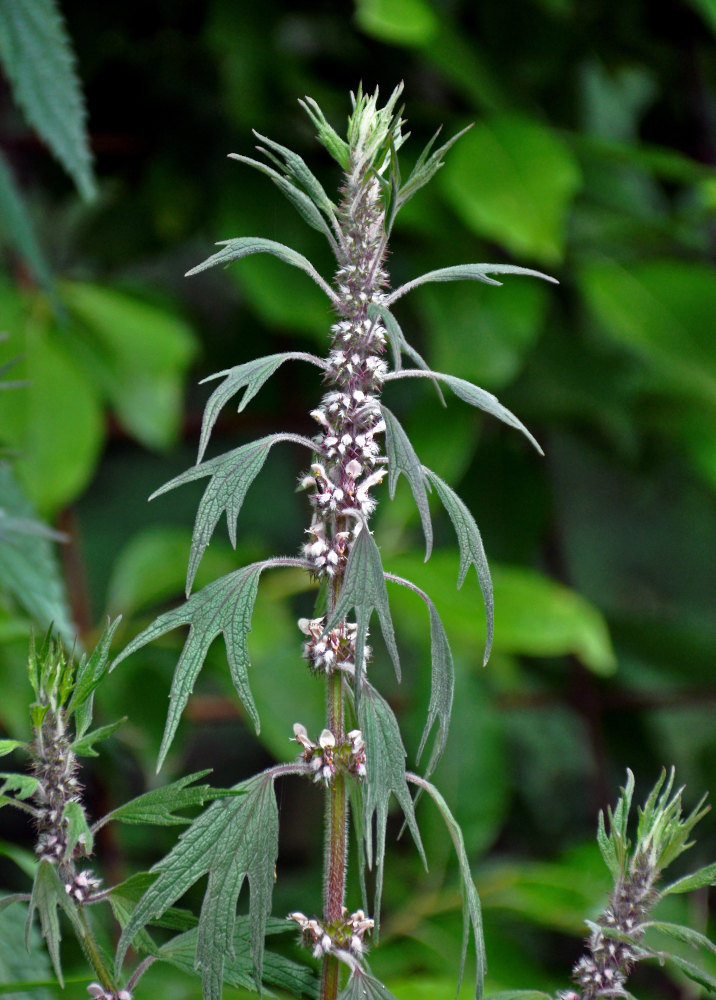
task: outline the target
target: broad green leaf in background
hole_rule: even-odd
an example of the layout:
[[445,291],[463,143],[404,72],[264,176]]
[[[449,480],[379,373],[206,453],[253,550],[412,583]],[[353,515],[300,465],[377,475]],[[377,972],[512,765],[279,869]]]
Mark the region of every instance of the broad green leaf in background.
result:
[[[31,927],[29,951],[25,942],[25,927],[27,912],[27,903],[23,901],[0,911],[0,940],[4,946],[0,949],[0,984],[16,983],[20,984],[46,982],[52,980],[52,971],[47,951],[42,946],[39,934],[36,927]],[[53,991],[34,986],[31,994],[27,993],[19,986],[18,991],[13,993],[9,999],[32,996],[32,1000],[49,1000],[57,994]]]
[[559,263],[564,257],[568,211],[581,182],[578,164],[568,146],[548,127],[535,120],[511,114],[501,114],[480,121],[452,152],[438,178],[443,193],[458,216],[478,235],[497,242],[520,258],[531,257],[547,264]]
[[356,0],[356,21],[361,30],[371,36],[389,44],[411,47],[427,45],[434,36],[439,24],[438,15],[426,0]]
[[[415,816],[413,801],[408,788],[405,775],[405,752],[397,720],[391,708],[373,686],[365,681],[357,710],[359,727],[366,742],[367,780],[360,788],[363,802],[363,828],[365,832],[365,850],[367,866],[376,869],[373,914],[378,927],[382,893],[386,831],[389,801],[392,793],[398,801],[414,841],[426,865],[424,854]],[[375,817],[375,840],[373,835]]]
[[0,462],[0,589],[11,595],[41,629],[47,630],[52,623],[66,645],[71,646],[76,636],[64,582],[54,553],[53,542],[61,537],[36,520],[31,506],[21,493],[8,462]]
[[39,318],[27,318],[24,327],[13,330],[7,343],[11,356],[22,355],[16,369],[18,376],[28,381],[28,387],[0,394],[0,424],[4,438],[20,453],[15,468],[19,480],[30,500],[42,515],[47,515],[75,498],[86,486],[92,476],[102,443],[104,426],[98,391],[88,378],[62,337],[51,327],[49,314]]
[[118,290],[86,283],[66,282],[61,289],[62,300],[78,325],[76,347],[89,375],[106,395],[120,422],[131,435],[149,448],[166,448],[177,439],[182,414],[182,392],[184,376],[198,349],[197,341],[187,324],[177,313],[162,309]]
[[[279,333],[290,331],[292,337],[299,336],[324,345],[332,319],[331,309],[324,296],[295,269],[287,269],[270,255],[257,255],[246,259],[240,269],[236,268],[232,276],[260,322],[268,328]],[[281,287],[281,295],[276,294],[276,287]]]
[[53,0],[34,0],[31,4],[0,0],[0,56],[7,76],[12,84],[14,95],[30,123],[37,131],[72,178],[83,197],[93,198],[95,187],[88,137],[85,124],[86,112],[80,85],[75,69],[75,56],[58,4]]
[[658,378],[660,384],[688,400],[713,407],[716,396],[716,340],[709,324],[703,319],[716,313],[716,276],[710,266],[677,260],[663,259],[625,266],[613,260],[599,260],[585,266],[580,276],[580,286],[587,302],[607,334],[642,358]]
[[263,773],[235,787],[244,794],[214,803],[200,815],[180,837],[178,843],[151,871],[160,873],[133,911],[124,929],[117,951],[116,966],[120,969],[127,951],[134,937],[145,925],[161,915],[205,874],[209,876],[198,928],[196,961],[201,967],[204,996],[211,1000],[220,999],[225,957],[231,954],[236,918],[236,905],[244,880],[248,877],[250,893],[249,914],[251,950],[255,984],[260,989],[264,948],[264,931],[269,917],[274,878],[274,868],[278,851],[278,817],[272,774]]

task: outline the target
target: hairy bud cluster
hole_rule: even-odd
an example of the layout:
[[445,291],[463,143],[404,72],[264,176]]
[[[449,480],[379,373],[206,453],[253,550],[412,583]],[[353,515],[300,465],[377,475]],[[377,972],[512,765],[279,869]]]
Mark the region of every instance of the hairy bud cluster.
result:
[[[357,624],[343,621],[329,631],[325,632],[325,617],[313,619],[299,618],[298,627],[309,638],[303,647],[303,654],[313,672],[329,674],[339,669],[353,675],[355,669],[355,650],[357,630]],[[364,665],[371,657],[371,648],[366,646],[364,650]]]
[[87,986],[87,992],[93,1000],[132,1000],[132,996],[131,992],[125,989],[121,989],[117,992],[105,990],[100,983],[93,982]]
[[[572,971],[572,979],[581,992],[563,991],[559,1000],[589,1000],[627,996],[625,985],[628,976],[638,957],[638,951],[630,942],[636,943],[643,935],[643,924],[658,895],[653,888],[657,873],[643,855],[631,866],[629,873],[619,880],[612,894],[608,905],[600,917],[588,940],[588,953],[579,958]],[[611,937],[610,931],[617,936]]]
[[366,775],[366,758],[364,741],[360,730],[353,730],[346,734],[346,740],[337,745],[336,738],[330,730],[324,729],[319,736],[318,743],[314,743],[308,736],[305,726],[296,722],[293,727],[294,735],[292,740],[300,744],[303,750],[300,756],[312,768],[314,782],[322,781],[326,786],[332,783],[338,770],[351,774],[361,780]]
[[373,929],[374,921],[366,916],[363,910],[358,910],[350,915],[344,906],[342,921],[325,925],[314,918],[309,918],[299,911],[289,914],[289,918],[295,921],[300,927],[303,944],[312,948],[313,957],[320,958],[331,953],[339,958],[349,957],[360,958],[364,953],[364,935]]
[[33,745],[33,773],[38,782],[34,795],[37,836],[35,851],[39,859],[59,865],[65,858],[67,847],[67,822],[63,814],[69,803],[79,801],[81,787],[76,776],[78,764],[65,731],[64,713],[60,710],[56,712],[50,709],[46,713]]

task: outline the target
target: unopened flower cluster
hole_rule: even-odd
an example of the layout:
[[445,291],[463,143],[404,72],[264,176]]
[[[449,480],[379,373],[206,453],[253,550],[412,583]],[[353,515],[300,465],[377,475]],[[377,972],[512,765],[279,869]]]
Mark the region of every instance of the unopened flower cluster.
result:
[[122,989],[117,992],[107,991],[98,983],[95,982],[88,985],[87,990],[92,1000],[132,1000],[132,995],[130,991]]
[[311,767],[314,782],[322,781],[326,785],[331,784],[338,768],[360,779],[366,775],[366,765],[365,744],[360,730],[353,730],[346,734],[346,740],[337,747],[335,735],[329,729],[324,729],[319,736],[318,743],[314,743],[308,736],[306,727],[296,722],[293,727],[294,735],[293,740],[301,745],[303,749],[301,757]]
[[[314,619],[299,618],[298,625],[300,629],[309,639],[303,646],[303,655],[315,673],[329,674],[339,669],[352,675],[355,670],[355,652],[357,625],[343,620],[333,629],[325,632],[325,617]],[[364,650],[364,665],[371,657],[371,648],[366,646]]]
[[358,910],[351,914],[343,907],[343,921],[335,925],[325,926],[315,918],[309,918],[299,911],[289,914],[289,918],[295,921],[299,926],[304,944],[312,949],[313,956],[318,959],[331,954],[341,959],[360,958],[364,953],[364,935],[373,929],[374,921],[366,916],[363,910]]

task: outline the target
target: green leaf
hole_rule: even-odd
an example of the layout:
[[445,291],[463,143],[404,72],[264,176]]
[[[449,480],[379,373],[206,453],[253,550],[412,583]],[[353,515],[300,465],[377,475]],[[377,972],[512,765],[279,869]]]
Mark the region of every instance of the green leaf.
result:
[[131,800],[109,813],[93,826],[94,833],[111,820],[132,824],[148,824],[162,826],[185,825],[191,821],[187,818],[176,814],[178,810],[203,805],[210,800],[236,793],[214,788],[207,784],[187,787],[212,772],[209,768],[181,778],[164,787],[153,789]]
[[0,772],[0,779],[4,779],[0,787],[0,795],[5,795],[9,792],[13,794],[13,797],[19,800],[25,800],[32,796],[37,790],[39,783],[38,779],[29,775],[17,773],[5,772]]
[[590,264],[583,270],[580,281],[584,296],[607,334],[645,361],[665,388],[680,396],[711,406],[716,395],[716,346],[703,317],[716,309],[716,289],[712,269],[705,265],[670,259],[650,261],[626,267],[615,261],[601,261]]
[[385,381],[392,381],[398,379],[420,377],[428,377],[446,382],[455,394],[461,399],[471,405],[484,411],[523,433],[541,455],[545,454],[538,442],[517,417],[504,407],[494,395],[466,380],[439,372],[409,369],[398,372],[392,372],[387,375]]
[[344,171],[348,169],[350,152],[349,144],[342,139],[327,121],[318,104],[311,98],[307,96],[304,100],[299,100],[299,102],[311,119],[318,132],[317,138],[330,154],[339,164]]
[[554,131],[534,119],[503,113],[479,122],[458,146],[441,174],[439,184],[445,196],[459,217],[481,237],[498,242],[519,257],[528,256],[552,265],[563,259],[566,239],[566,222],[573,198],[581,183],[580,171],[573,153]]
[[439,134],[440,128],[435,134],[421,153],[405,184],[400,188],[397,199],[397,210],[411,198],[422,187],[430,181],[435,174],[444,164],[443,157],[455,142],[468,132],[473,125],[469,125],[456,134],[435,151],[430,153],[433,145]]
[[335,294],[330,287],[318,273],[309,260],[296,251],[282,244],[272,240],[256,237],[243,237],[219,242],[215,245],[224,247],[203,262],[187,272],[186,276],[192,276],[212,267],[222,264],[226,264],[250,255],[258,253],[270,253],[285,262],[302,270],[314,280],[334,304],[337,300]]
[[472,927],[476,956],[476,1000],[480,1000],[483,990],[485,970],[485,957],[480,900],[473,880],[461,830],[452,815],[445,801],[437,789],[430,783],[417,776],[408,774],[408,779],[427,792],[433,799],[449,831],[457,856],[461,873],[463,896],[463,931],[462,952],[458,980],[458,993],[462,980],[469,937],[470,927]]
[[120,423],[128,433],[149,448],[163,449],[175,442],[179,434],[183,408],[183,384],[185,372],[197,352],[198,343],[190,327],[179,315],[113,288],[78,282],[64,282],[61,287],[62,300],[77,325],[71,332],[76,353],[91,377],[107,397]]
[[86,856],[90,856],[93,851],[94,838],[88,824],[84,810],[78,801],[70,801],[66,806],[63,812],[63,821],[67,828],[67,842],[64,857],[65,862],[69,860],[78,844],[82,845],[82,853]]
[[299,441],[305,444],[311,443],[294,435],[278,433],[267,436],[188,469],[154,492],[149,499],[153,499],[181,485],[207,476],[211,477],[198,507],[194,526],[186,580],[186,596],[190,593],[197,569],[222,514],[226,514],[227,528],[232,547],[236,548],[237,521],[246,495],[254,480],[261,470],[271,447],[279,441]]
[[55,557],[52,541],[56,536],[49,537],[46,527],[36,520],[31,506],[16,483],[10,464],[0,461],[0,586],[45,630],[52,624],[67,646],[72,645],[75,633],[64,582]]
[[[395,795],[424,863],[425,857],[415,816],[413,801],[406,782],[405,762],[406,754],[398,724],[392,709],[372,685],[364,680],[362,695],[357,705],[358,724],[366,744],[367,779],[360,787],[363,801],[362,813],[367,867],[376,869],[373,914],[378,930],[383,881],[386,829],[390,796]],[[375,844],[373,837],[375,816]]]
[[26,923],[26,945],[29,940],[31,926],[35,910],[39,913],[42,934],[45,939],[55,972],[61,985],[64,986],[60,957],[59,946],[61,938],[58,916],[58,907],[64,910],[72,922],[81,940],[84,936],[84,931],[80,924],[76,905],[67,893],[54,865],[44,859],[39,863],[35,877]]
[[[53,278],[43,250],[37,239],[32,219],[21,192],[16,183],[5,158],[0,151],[0,230],[6,243],[13,247],[29,266],[38,282],[47,290],[51,291],[53,287]],[[8,388],[10,384],[4,383],[2,388]],[[0,24],[0,36],[3,28]]]
[[667,962],[675,966],[691,980],[707,989],[710,993],[716,993],[716,979],[701,968],[673,953],[656,951],[640,945],[642,951],[646,953],[643,957],[656,959],[662,965]]
[[655,921],[651,920],[646,922],[642,925],[644,929],[652,929],[667,936],[688,944],[695,948],[703,948],[716,954],[716,945],[705,935],[689,927],[662,921]]
[[21,741],[12,739],[0,739],[0,757],[7,755],[20,748],[27,750],[28,746],[27,744]]
[[324,363],[311,355],[300,352],[286,352],[279,354],[269,355],[214,374],[202,380],[201,384],[219,378],[225,379],[213,392],[207,402],[204,410],[198,455],[198,463],[202,460],[212,431],[221,410],[228,400],[242,389],[245,389],[237,410],[241,412],[275,371],[287,360],[305,360],[323,367]]
[[25,1000],[30,997],[34,1000],[54,1000],[58,993],[53,989],[43,989],[39,984],[57,985],[46,950],[43,946],[39,933],[35,927],[31,927],[29,952],[25,942],[25,929],[27,909],[27,900],[0,912],[0,940],[2,944],[0,951],[0,992],[5,995],[10,994],[5,1000]]
[[[376,303],[369,303],[367,312],[370,319],[381,321],[385,327],[393,356],[393,369],[399,372],[402,368],[401,352],[406,354],[420,369],[429,372],[430,368],[421,356],[407,341],[400,326],[394,316],[384,305]],[[442,405],[446,405],[443,395],[438,383],[433,379],[434,384]]]
[[0,840],[0,856],[8,858],[18,866],[23,873],[33,879],[38,865],[37,859],[33,853],[7,841]]
[[77,756],[97,757],[98,755],[94,748],[95,744],[110,737],[128,720],[126,716],[116,721],[86,733],[71,744],[71,748]]
[[395,668],[396,676],[400,679],[399,659],[391,617],[384,575],[379,550],[365,523],[352,543],[346,566],[343,584],[335,606],[333,616],[326,626],[325,632],[331,631],[354,608],[357,628],[355,652],[355,681],[356,701],[360,701],[364,653],[369,623],[373,610],[377,611],[383,636]]
[[[323,187],[301,157],[291,150],[264,136],[254,130],[255,137],[268,146],[270,151],[257,148],[284,169],[295,184],[307,194],[311,200],[324,214],[330,221],[335,222],[335,207],[327,195]],[[272,153],[278,154],[279,160]]]
[[[93,693],[107,671],[109,651],[113,637],[121,620],[121,615],[112,621],[108,621],[91,655],[83,654],[76,669],[73,690],[66,710],[68,717],[76,713],[76,744],[83,737],[92,721],[93,705]],[[114,724],[115,730],[119,724]]]
[[248,157],[237,154],[229,154],[229,157],[247,165],[251,166],[270,177],[279,189],[294,206],[306,223],[314,229],[324,234],[335,251],[336,245],[335,239],[323,216],[312,199],[302,190],[294,185],[291,181],[266,164]]
[[421,47],[427,45],[436,34],[439,26],[438,15],[425,0],[356,0],[356,20],[359,27],[367,34],[387,43],[409,47]]
[[488,1000],[551,1000],[551,996],[540,991],[525,989],[518,989],[514,990],[504,990],[489,994]]
[[159,917],[201,877],[208,874],[208,881],[201,912],[197,939],[196,962],[201,968],[204,997],[208,1000],[220,1000],[225,960],[232,957],[237,900],[246,877],[249,881],[250,899],[249,907],[250,939],[255,985],[260,989],[262,974],[265,930],[269,915],[274,881],[274,868],[278,851],[278,817],[272,774],[265,773],[235,786],[246,794],[215,802],[201,814],[181,836],[172,851],[152,868],[159,876],[141,898],[124,928],[117,950],[116,967],[120,968],[127,950],[136,933],[154,918]]
[[50,318],[43,310],[36,310],[38,316],[25,320],[25,326],[11,332],[11,346],[14,354],[22,354],[17,373],[29,383],[23,391],[0,393],[0,424],[3,428],[3,436],[9,445],[21,454],[14,466],[18,478],[32,504],[45,516],[72,501],[85,487],[93,474],[104,437],[104,419],[97,390],[77,361],[65,338],[52,328]]
[[405,431],[397,419],[387,407],[380,405],[386,426],[386,451],[388,459],[388,486],[390,498],[394,498],[397,481],[401,473],[405,475],[411,488],[420,517],[426,544],[426,562],[429,558],[432,550],[433,537],[427,492],[421,464]]
[[265,561],[252,564],[208,585],[193,595],[181,606],[163,614],[131,641],[115,660],[110,669],[114,669],[121,661],[149,642],[182,625],[190,625],[190,631],[175,669],[170,696],[170,705],[158,760],[158,770],[162,765],[176,731],[181,714],[187,702],[211,644],[220,633],[224,636],[231,676],[240,698],[258,733],[260,723],[248,682],[249,661],[247,643],[250,621],[261,573],[271,561]]
[[83,197],[89,199],[95,195],[95,187],[88,138],[85,125],[86,113],[80,85],[75,69],[75,58],[59,7],[53,0],[36,0],[31,4],[19,4],[9,0],[0,0],[0,54],[15,97],[30,123],[37,131],[72,178]]
[[337,1000],[396,1000],[393,994],[376,978],[359,966],[355,966],[344,988],[338,995]]
[[[122,929],[126,926],[137,904],[149,887],[156,881],[157,873],[138,872],[113,888],[109,892],[109,901],[114,915]],[[151,925],[181,932],[197,926],[198,918],[188,911],[180,908],[168,907],[160,917],[151,920]],[[151,937],[144,928],[135,934],[131,948],[153,954],[157,953],[157,949]]]
[[494,626],[494,599],[491,576],[479,529],[472,515],[462,500],[436,473],[424,467],[424,473],[430,483],[434,485],[438,495],[453,523],[458,541],[460,552],[460,564],[458,572],[458,590],[462,587],[470,566],[474,566],[485,605],[486,621],[486,638],[483,665],[487,664],[492,646]]
[[473,280],[500,287],[503,283],[489,277],[490,274],[513,274],[536,277],[552,283],[559,284],[556,279],[546,274],[535,270],[507,264],[462,264],[448,267],[425,273],[419,277],[410,281],[391,292],[386,298],[386,304],[390,305],[409,291],[418,286],[432,282],[445,282],[461,280]]
[[703,867],[694,872],[682,877],[670,884],[660,891],[660,895],[664,896],[668,894],[689,892],[697,889],[716,884],[716,863],[714,863]]
[[431,673],[431,691],[426,721],[417,754],[417,762],[421,759],[427,740],[436,720],[438,724],[438,731],[424,776],[426,780],[433,772],[441,758],[447,742],[454,692],[454,666],[448,638],[437,610],[431,599],[422,591],[414,585],[400,579],[391,577],[396,582],[406,585],[421,597],[428,608],[430,619]]

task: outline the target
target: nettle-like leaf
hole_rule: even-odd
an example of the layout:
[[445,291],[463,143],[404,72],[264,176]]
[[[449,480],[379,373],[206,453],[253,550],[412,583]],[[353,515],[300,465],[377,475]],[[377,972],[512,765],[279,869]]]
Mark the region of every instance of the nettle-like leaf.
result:
[[[392,313],[383,304],[375,303],[369,303],[367,311],[369,318],[375,321],[381,321],[385,328],[393,357],[393,369],[397,372],[402,370],[402,353],[406,354],[419,368],[426,372],[430,373],[430,367],[415,348],[407,341],[399,324]],[[437,381],[433,377],[432,381],[442,405],[446,405],[442,391]]]
[[254,130],[255,137],[265,144],[268,148],[256,147],[265,155],[285,171],[296,186],[305,191],[312,201],[334,225],[337,225],[335,206],[328,197],[322,185],[299,154],[266,137]]
[[541,455],[545,454],[534,437],[516,416],[509,410],[491,393],[462,378],[438,372],[408,369],[395,372],[391,372],[386,375],[385,381],[414,377],[427,377],[445,382],[459,398],[471,405],[495,417],[504,423],[522,432]]
[[60,985],[64,987],[59,948],[61,937],[57,908],[62,909],[69,918],[79,939],[84,940],[85,931],[81,923],[76,905],[66,891],[54,865],[43,859],[39,864],[35,875],[32,893],[28,910],[26,926],[26,946],[29,946],[30,929],[35,911],[39,913],[41,929]]
[[416,758],[419,762],[436,719],[438,723],[438,731],[429,761],[424,775],[426,779],[432,774],[443,754],[447,741],[454,694],[454,668],[452,655],[446,632],[436,608],[429,596],[412,582],[391,574],[386,574],[386,579],[409,589],[420,597],[427,606],[430,618],[431,654],[431,691],[427,717]]
[[221,410],[231,397],[243,389],[245,390],[236,411],[241,412],[275,371],[287,360],[303,360],[325,369],[326,363],[313,355],[302,352],[286,352],[263,357],[208,376],[200,384],[219,378],[225,379],[212,393],[205,407],[197,461],[201,462],[212,431]]
[[406,778],[429,794],[435,803],[446,825],[452,839],[460,868],[463,900],[463,931],[462,952],[458,980],[458,993],[461,986],[471,927],[472,928],[476,957],[476,1000],[480,1000],[483,992],[485,970],[486,966],[480,900],[473,880],[461,830],[440,793],[432,784],[416,775],[407,772]]
[[199,563],[210,542],[217,524],[225,512],[230,542],[235,549],[238,517],[248,490],[262,468],[271,447],[279,441],[294,441],[314,450],[315,444],[309,440],[293,434],[280,433],[268,436],[235,449],[185,471],[155,491],[149,499],[153,499],[181,485],[207,476],[211,477],[198,508],[194,526],[186,580],[186,596],[190,593]]
[[129,643],[112,665],[112,670],[124,659],[151,641],[182,625],[190,625],[189,633],[175,670],[170,693],[170,705],[158,760],[158,769],[162,766],[176,731],[179,721],[212,642],[221,633],[224,637],[231,676],[240,699],[253,723],[258,734],[260,722],[248,681],[249,661],[247,639],[260,576],[263,570],[273,565],[304,565],[299,560],[267,560],[249,565],[213,582],[191,596],[184,604],[161,615]]
[[432,550],[433,536],[426,486],[421,464],[404,429],[392,412],[386,406],[380,405],[386,426],[386,451],[388,459],[388,486],[390,498],[394,498],[397,481],[401,473],[405,475],[411,488],[420,517],[426,544],[425,561],[429,559]]
[[117,949],[116,964],[118,972],[134,936],[154,919],[159,917],[203,876],[209,875],[200,915],[194,965],[201,970],[204,1000],[220,1000],[226,959],[232,959],[237,901],[245,879],[249,882],[249,933],[255,986],[260,989],[263,965],[265,931],[270,912],[278,845],[278,816],[272,772],[265,772],[235,787],[245,794],[213,803],[182,833],[176,846],[151,869],[159,876],[143,895],[126,924]]
[[363,669],[364,653],[369,623],[373,610],[377,611],[384,639],[394,665],[396,675],[400,680],[400,664],[388,599],[383,568],[378,548],[365,523],[359,534],[353,541],[346,565],[343,584],[331,617],[325,628],[327,633],[341,621],[348,618],[349,612],[354,609],[357,628],[355,651],[355,680],[356,702],[360,700],[361,681]]
[[542,272],[514,265],[504,264],[478,264],[474,263],[447,267],[428,272],[410,281],[391,292],[385,299],[388,306],[416,287],[431,282],[445,282],[459,280],[474,280],[501,287],[502,282],[488,276],[492,274],[512,274],[536,277],[555,284],[559,283],[556,279]]
[[289,264],[302,270],[309,275],[328,297],[333,305],[337,304],[337,296],[306,257],[291,248],[273,240],[256,237],[241,237],[223,241],[218,241],[216,245],[223,248],[187,272],[186,276],[192,276],[212,267],[229,263],[256,253],[269,253]]
[[458,574],[458,589],[462,587],[470,566],[474,566],[485,605],[486,619],[486,640],[483,665],[487,663],[491,650],[494,628],[494,603],[491,576],[479,529],[472,515],[460,497],[435,473],[423,466],[423,472],[436,491],[454,525],[460,552],[460,564]]
[[432,148],[440,133],[440,127],[422,151],[405,184],[400,186],[396,201],[395,215],[405,203],[410,200],[419,189],[426,185],[443,165],[443,157],[452,146],[467,132],[472,128],[472,123],[452,137],[440,147],[431,153]]
[[[415,815],[413,802],[406,780],[405,762],[406,754],[397,720],[389,705],[371,684],[364,680],[362,695],[357,705],[358,724],[366,744],[367,778],[361,789],[363,801],[363,826],[366,861],[369,868],[376,868],[373,914],[378,928],[383,881],[386,829],[390,794],[395,795],[424,863],[425,857]],[[375,816],[375,844],[373,838]]]
[[53,0],[34,0],[32,4],[17,3],[12,0],[0,0],[0,55],[7,75],[12,84],[14,95],[30,123],[37,131],[72,178],[83,197],[90,198],[96,193],[89,144],[85,125],[86,113],[80,84],[75,71],[75,56],[58,4]]
[[352,972],[345,986],[338,996],[338,1000],[397,1000],[394,996],[381,981],[357,965]]
[[166,786],[154,789],[134,798],[106,815],[92,827],[93,835],[109,821],[118,821],[130,824],[146,824],[166,826],[175,825],[185,825],[191,822],[188,818],[177,814],[178,810],[202,805],[211,800],[240,794],[233,790],[216,789],[207,784],[189,786],[212,772],[209,768],[183,777]]

